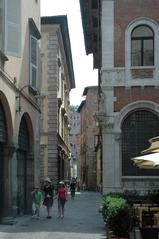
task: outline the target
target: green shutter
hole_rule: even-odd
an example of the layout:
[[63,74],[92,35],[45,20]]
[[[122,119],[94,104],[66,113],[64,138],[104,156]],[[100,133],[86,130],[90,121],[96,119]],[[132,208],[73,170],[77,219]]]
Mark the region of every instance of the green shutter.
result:
[[6,38],[5,43],[5,49],[6,55],[17,56],[15,57],[20,57],[21,51],[21,0],[6,0],[5,11],[5,34]]
[[31,35],[30,38],[30,85],[34,88],[36,89],[37,85],[37,39]]

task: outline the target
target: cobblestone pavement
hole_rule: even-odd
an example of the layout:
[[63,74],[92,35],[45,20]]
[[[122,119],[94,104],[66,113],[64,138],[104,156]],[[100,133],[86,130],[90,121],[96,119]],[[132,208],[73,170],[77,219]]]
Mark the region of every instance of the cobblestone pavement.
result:
[[101,196],[99,193],[91,192],[83,192],[77,193],[74,200],[69,199],[66,204],[65,211],[65,216],[62,220],[57,218],[57,200],[55,200],[52,215],[52,219],[46,219],[46,209],[44,208],[41,209],[41,217],[39,220],[33,219],[29,216],[24,216],[17,219],[17,223],[13,225],[0,225],[0,239],[105,239],[105,234],[103,221],[102,216],[99,212],[99,208],[101,204]]

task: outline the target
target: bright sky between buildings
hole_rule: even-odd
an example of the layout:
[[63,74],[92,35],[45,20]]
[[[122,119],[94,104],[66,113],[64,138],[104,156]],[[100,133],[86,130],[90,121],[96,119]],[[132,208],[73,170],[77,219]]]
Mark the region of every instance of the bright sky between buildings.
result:
[[70,91],[70,104],[73,105],[79,105],[83,99],[82,95],[83,93],[84,87],[88,86],[97,85],[98,83],[98,75],[97,70],[93,70],[93,59],[92,55],[86,55],[84,42],[82,25],[80,9],[79,0],[41,0],[41,16],[67,15],[68,20],[68,24],[70,37],[72,54],[74,70],[76,88]]

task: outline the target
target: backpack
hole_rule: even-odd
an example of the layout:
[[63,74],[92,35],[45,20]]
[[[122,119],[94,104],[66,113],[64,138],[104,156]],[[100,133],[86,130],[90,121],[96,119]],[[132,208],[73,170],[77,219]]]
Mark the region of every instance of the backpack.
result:
[[58,191],[58,198],[64,200],[66,200],[66,192],[64,188],[59,188]]

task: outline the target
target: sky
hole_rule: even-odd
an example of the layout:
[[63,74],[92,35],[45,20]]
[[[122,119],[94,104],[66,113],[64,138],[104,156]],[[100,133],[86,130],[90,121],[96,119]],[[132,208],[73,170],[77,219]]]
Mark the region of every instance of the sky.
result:
[[98,75],[97,70],[93,70],[93,58],[92,54],[86,56],[84,41],[83,31],[82,26],[80,9],[79,0],[41,0],[41,16],[67,15],[68,21],[68,25],[70,38],[72,55],[74,72],[75,78],[75,82],[76,88],[71,90],[70,95],[70,104],[73,105],[80,105],[81,101],[85,99],[82,96],[84,88],[88,86],[97,85],[98,83]]

